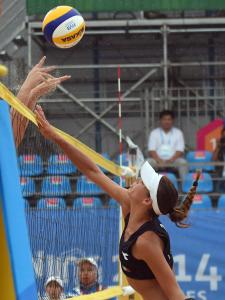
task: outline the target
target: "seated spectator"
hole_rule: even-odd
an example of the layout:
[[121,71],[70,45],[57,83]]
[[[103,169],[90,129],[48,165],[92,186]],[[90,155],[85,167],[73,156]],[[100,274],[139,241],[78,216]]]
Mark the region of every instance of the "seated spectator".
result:
[[176,163],[181,165],[177,167],[178,169],[180,178],[183,179],[187,171],[187,165],[186,161],[183,157],[184,153],[184,149],[185,147],[183,134],[181,130],[177,128],[173,127],[174,121],[174,116],[173,111],[165,110],[160,113],[160,126],[152,131],[149,136],[148,146],[149,156],[150,157],[149,161],[151,165],[155,168],[165,169],[164,164],[172,164]]
[[52,276],[48,278],[46,282],[45,287],[46,294],[43,300],[64,300],[65,298],[65,296],[63,292],[63,284],[62,280],[58,277],[54,276]]
[[84,258],[79,261],[78,266],[79,285],[75,290],[75,295],[80,295],[93,293],[102,290],[102,286],[99,284],[98,279],[98,266],[96,262],[93,258],[89,257],[90,258]]
[[[225,161],[225,127],[224,127],[221,132],[221,136],[219,140],[217,140],[216,147],[213,153],[213,159],[214,161],[223,162]],[[219,193],[224,193],[225,189],[225,166],[220,165],[222,166],[216,166],[217,175],[218,177],[222,179],[223,180],[218,180],[215,185],[215,191]]]

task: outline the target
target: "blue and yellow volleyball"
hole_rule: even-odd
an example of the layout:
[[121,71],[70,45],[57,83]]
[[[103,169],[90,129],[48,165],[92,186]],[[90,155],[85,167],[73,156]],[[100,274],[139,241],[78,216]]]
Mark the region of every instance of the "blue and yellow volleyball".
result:
[[72,7],[68,6],[57,6],[48,12],[44,18],[42,25],[42,30],[47,41],[57,47],[62,48],[70,48],[76,45],[82,38],[85,32],[85,22],[81,14],[77,10]]

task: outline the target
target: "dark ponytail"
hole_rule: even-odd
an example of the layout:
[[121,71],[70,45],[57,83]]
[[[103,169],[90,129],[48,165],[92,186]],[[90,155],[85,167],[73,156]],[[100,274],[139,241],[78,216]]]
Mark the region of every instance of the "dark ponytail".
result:
[[202,172],[198,171],[196,173],[196,178],[185,199],[180,206],[178,206],[174,207],[172,211],[170,212],[169,213],[170,220],[175,223],[178,227],[185,228],[189,227],[189,225],[182,222],[183,220],[187,218],[190,208],[193,202],[194,196],[195,196],[198,184],[198,183],[201,173]]

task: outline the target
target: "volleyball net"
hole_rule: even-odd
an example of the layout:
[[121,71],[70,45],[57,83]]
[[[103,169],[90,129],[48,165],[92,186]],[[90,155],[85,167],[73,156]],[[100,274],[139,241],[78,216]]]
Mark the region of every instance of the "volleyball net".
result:
[[104,287],[114,286],[118,285],[118,247],[119,225],[119,211],[115,208],[93,208],[89,207],[75,208],[54,208],[53,202],[58,200],[55,198],[49,198],[45,208],[36,208],[26,209],[26,214],[33,259],[33,263],[39,292],[42,297],[44,292],[45,283],[49,277],[54,276],[60,277],[63,282],[65,294],[74,295],[74,289],[79,289],[79,272],[78,263],[81,258],[91,257],[96,261],[98,266],[98,281]]
[[[119,276],[119,264],[118,257],[120,222],[120,210],[116,202],[105,195],[102,190],[83,176],[61,151],[58,146],[44,139],[39,133],[36,127],[37,123],[34,114],[15,97],[4,85],[0,83],[0,97],[6,100],[9,105],[31,121],[23,141],[18,151],[18,160],[20,167],[20,178],[27,224],[39,299],[45,295],[45,282],[51,276],[56,276],[62,278],[65,294],[73,297],[75,288],[79,287],[78,263],[82,258],[91,257],[96,261],[98,266],[98,281],[105,289],[94,294],[76,297],[76,299],[107,299],[133,293],[133,289],[120,287]],[[58,133],[71,144],[87,154],[106,172],[110,172],[113,179],[117,180],[115,176],[121,176],[127,169],[121,167],[97,153],[78,140],[55,128]]]

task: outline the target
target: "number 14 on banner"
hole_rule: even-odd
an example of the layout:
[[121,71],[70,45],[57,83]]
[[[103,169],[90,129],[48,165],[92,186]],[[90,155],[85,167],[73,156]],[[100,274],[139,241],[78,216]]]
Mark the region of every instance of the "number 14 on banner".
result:
[[[199,263],[195,276],[195,281],[200,282],[209,282],[211,291],[217,291],[218,289],[218,282],[222,281],[222,276],[218,274],[218,270],[216,266],[211,266],[209,269],[209,274],[206,274],[206,269],[210,258],[210,254],[203,254]],[[186,255],[183,254],[174,256],[174,263],[177,263],[177,272],[176,277],[178,281],[185,282],[191,282],[192,280],[192,275],[188,275],[186,272]]]

